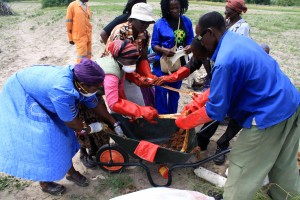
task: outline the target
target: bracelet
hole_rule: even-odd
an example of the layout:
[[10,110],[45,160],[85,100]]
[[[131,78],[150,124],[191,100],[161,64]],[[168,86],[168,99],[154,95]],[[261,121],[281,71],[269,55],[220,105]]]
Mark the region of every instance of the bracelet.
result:
[[113,126],[114,127],[120,126],[121,123],[118,121],[114,123]]
[[86,123],[83,121],[82,125],[83,123],[83,129],[78,133],[82,134],[85,134],[87,132],[87,128],[88,128]]

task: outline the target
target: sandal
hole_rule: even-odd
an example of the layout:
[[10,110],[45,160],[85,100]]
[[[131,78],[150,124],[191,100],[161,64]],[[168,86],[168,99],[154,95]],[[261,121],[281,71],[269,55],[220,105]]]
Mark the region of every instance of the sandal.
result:
[[41,190],[44,192],[49,193],[49,194],[58,196],[63,194],[65,192],[66,188],[64,186],[54,182],[40,182]]
[[66,179],[73,182],[79,186],[84,187],[88,186],[89,184],[89,183],[88,179],[77,171],[76,171],[71,174],[66,175]]

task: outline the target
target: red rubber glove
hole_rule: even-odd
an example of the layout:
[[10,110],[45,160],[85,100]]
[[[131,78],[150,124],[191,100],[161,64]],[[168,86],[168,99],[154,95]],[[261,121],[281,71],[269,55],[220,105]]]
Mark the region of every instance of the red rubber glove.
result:
[[186,115],[182,115],[175,120],[176,125],[180,128],[185,129],[190,129],[202,124],[204,124],[213,120],[207,115],[205,107],[202,107],[197,110],[185,116]]
[[187,114],[191,113],[204,106],[209,99],[208,98],[210,93],[210,89],[207,89],[206,91],[201,94],[198,94],[194,93],[193,98],[192,96],[193,100],[190,104],[189,104],[184,107],[181,113],[182,114]]
[[123,99],[119,99],[118,102],[113,105],[112,108],[113,111],[119,113],[123,115],[128,116],[134,119],[141,117],[143,117],[143,118],[151,123],[155,123],[157,122],[153,119],[159,116],[157,110],[150,106],[140,106],[134,103]]
[[182,80],[190,75],[190,69],[184,66],[181,67],[175,72],[169,75],[162,76],[158,78],[158,80],[153,84],[157,85],[161,85],[166,82],[170,83],[175,82],[181,80]]

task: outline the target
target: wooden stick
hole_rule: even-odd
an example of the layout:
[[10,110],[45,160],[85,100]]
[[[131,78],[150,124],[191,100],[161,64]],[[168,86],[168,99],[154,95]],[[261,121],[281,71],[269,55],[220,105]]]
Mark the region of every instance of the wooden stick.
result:
[[195,92],[185,91],[178,89],[168,86],[164,85],[159,86],[162,87],[166,89],[174,91],[179,93],[188,95],[193,96],[193,93]]
[[187,129],[186,132],[183,144],[182,148],[180,152],[186,152],[187,151],[189,136],[189,129]]
[[180,113],[177,113],[173,114],[161,114],[157,117],[159,118],[164,119],[177,119],[180,115]]

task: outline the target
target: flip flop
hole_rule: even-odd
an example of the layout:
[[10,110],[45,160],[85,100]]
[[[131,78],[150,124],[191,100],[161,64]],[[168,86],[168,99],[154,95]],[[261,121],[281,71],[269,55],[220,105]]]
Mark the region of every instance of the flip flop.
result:
[[66,179],[73,182],[77,185],[81,187],[85,187],[89,185],[89,183],[88,179],[77,171],[74,172],[74,173],[67,175],[66,174]]

